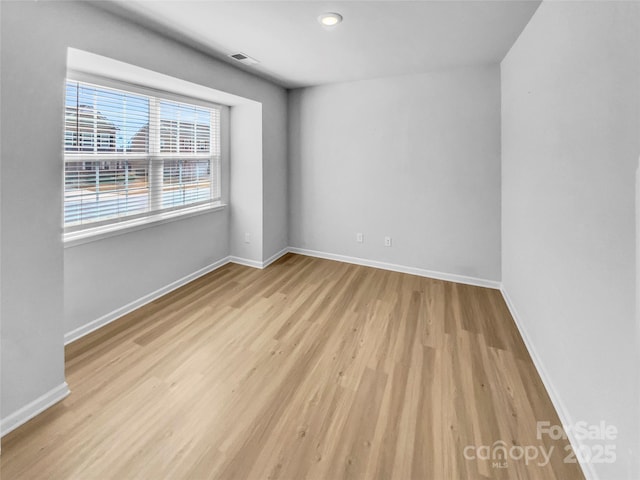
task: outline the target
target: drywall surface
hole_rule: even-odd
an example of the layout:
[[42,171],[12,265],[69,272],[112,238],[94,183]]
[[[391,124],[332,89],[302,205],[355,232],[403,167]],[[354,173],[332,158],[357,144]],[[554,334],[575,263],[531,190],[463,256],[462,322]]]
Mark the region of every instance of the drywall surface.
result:
[[103,239],[65,249],[65,335],[142,297],[210,265],[228,255],[228,246],[226,232],[228,225],[227,211],[217,211],[199,216],[178,220],[174,222]]
[[[564,421],[597,424],[603,420],[620,431],[614,443],[617,457],[615,463],[590,463],[601,479],[640,479],[638,440],[640,400],[638,394],[639,363],[635,311],[635,172],[640,149],[640,6],[638,2],[544,2],[501,64],[502,88],[502,245],[503,284],[517,312],[521,325],[543,367]],[[612,441],[585,442],[589,445],[611,445]]]
[[255,160],[261,158],[262,144],[262,121],[260,111],[260,105],[241,105],[232,108],[230,131],[234,161],[231,167],[230,194],[231,202],[231,209],[230,242],[232,255],[246,259],[261,262],[263,245],[263,195],[262,182],[263,174],[262,163]]
[[262,225],[263,237],[262,260],[265,261],[289,245],[288,238],[288,183],[287,179],[288,157],[287,143],[288,131],[287,93],[279,90],[277,101],[269,102],[265,107],[263,103],[262,142],[263,152],[269,152],[268,157],[263,163],[262,176],[263,188],[262,192],[263,196],[262,201],[263,206]]
[[[41,40],[32,48],[39,50],[36,61],[30,57],[31,49],[23,44],[23,36],[34,28],[22,22],[12,23],[12,12],[17,5],[3,2],[0,34],[1,51],[0,55],[1,133],[2,182],[1,186],[2,252],[2,294],[0,336],[1,387],[0,418],[5,418],[60,385],[64,382],[63,343],[63,253],[61,241],[62,157],[61,150],[63,94],[66,48],[49,43],[47,51],[50,55],[41,55],[45,41]],[[51,30],[42,32],[43,39],[52,34]],[[58,64],[55,60],[56,56],[62,60]]]
[[[290,197],[289,244],[294,247],[491,280],[500,280],[500,78],[498,65],[417,75],[387,78],[292,90],[289,96],[289,193]],[[391,236],[391,247],[384,247],[384,236]],[[356,243],[356,233],[363,233],[363,243]]]
[[277,127],[286,124],[287,91],[83,2],[2,2],[2,9],[2,266],[2,419],[64,381],[63,334],[70,331],[228,255],[232,208],[172,222],[148,229],[63,249],[61,224],[62,186],[62,132],[64,85],[68,47],[91,52],[260,102],[264,117],[275,125],[269,128],[269,141],[263,143],[262,168],[271,172],[262,181],[262,195],[270,201],[268,205],[257,204],[270,221],[258,235],[260,252],[267,237],[265,250],[276,251],[286,247],[286,175],[282,174],[286,164],[286,129]]

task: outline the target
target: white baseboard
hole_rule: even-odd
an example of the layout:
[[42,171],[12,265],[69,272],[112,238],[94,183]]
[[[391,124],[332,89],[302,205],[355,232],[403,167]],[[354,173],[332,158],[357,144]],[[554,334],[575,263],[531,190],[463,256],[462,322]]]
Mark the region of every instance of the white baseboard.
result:
[[262,263],[262,268],[266,268],[267,267],[289,252],[290,250],[287,246],[280,251],[276,253],[263,262]]
[[225,257],[203,268],[169,284],[100,317],[88,323],[65,334],[64,341],[66,345],[104,326],[129,313],[174,290],[200,277],[217,269],[230,262],[255,268],[263,269],[287,253],[290,249],[284,248],[263,262],[232,256]]
[[[264,269],[287,253],[292,253],[404,273],[447,281],[500,290],[528,351],[563,425],[573,425],[572,420],[561,398],[554,387],[541,359],[538,354],[508,293],[500,282],[496,281],[411,267],[384,262],[294,247],[286,247],[263,262],[234,256],[228,256],[109,313],[65,335],[65,345],[166,294],[230,262],[254,268]],[[0,424],[0,432],[3,436],[70,394],[67,384],[64,383],[2,420]],[[580,463],[587,480],[599,480],[591,463]],[[567,436],[575,451],[579,451],[581,443],[570,430]]]
[[455,274],[446,273],[413,267],[406,266],[342,255],[292,247],[290,247],[288,252],[309,256],[365,266],[425,277],[458,283],[495,289],[500,289],[501,283],[497,281],[483,279]]
[[229,258],[229,262],[245,266],[261,269],[263,268],[263,262],[244,258],[235,256],[230,256]]
[[224,257],[224,258],[196,271],[146,295],[125,305],[65,334],[64,341],[66,345],[104,326],[125,315],[178,288],[206,274],[211,272],[232,261],[232,257]]
[[60,401],[69,395],[70,391],[66,382],[63,383],[52,389],[36,399],[0,421],[0,437],[5,435],[22,425],[42,412]]
[[[528,351],[563,425],[573,425],[570,415],[553,385],[544,365],[537,352],[510,297],[501,282],[441,272],[348,256],[292,247],[286,247],[263,262],[232,256],[226,257],[109,313],[77,329],[65,334],[65,344],[69,343],[172,291],[230,262],[259,269],[265,268],[289,252],[297,254],[388,270],[447,281],[500,290]],[[0,424],[0,432],[3,436],[65,397],[70,393],[67,384],[64,383],[2,420]],[[599,480],[591,464],[580,463],[587,480]],[[576,452],[580,447],[581,443],[570,430],[567,437]]]
[[[549,375],[523,324],[522,317],[518,314],[517,309],[503,285],[500,289],[507,306],[523,340],[536,369],[547,391],[562,424],[566,426],[572,426],[574,423],[565,405],[553,384]],[[586,479],[587,480],[598,480],[598,477],[591,463],[579,462]],[[567,433],[567,437],[575,452],[579,452],[582,444],[575,436],[574,432],[570,429]]]
[[243,257],[231,256],[229,258],[229,262],[260,269],[264,269],[284,255],[288,253],[290,250],[287,246],[267,259],[263,261],[259,261],[242,258]]
[[210,265],[188,275],[108,313],[92,321],[65,334],[64,341],[66,345],[102,327],[168,293],[230,262],[259,269],[264,269],[284,255],[290,252],[310,256],[383,269],[460,283],[497,289],[501,288],[499,282],[439,272],[375,261],[359,258],[291,247],[286,247],[264,261],[251,260],[235,256],[227,256]]

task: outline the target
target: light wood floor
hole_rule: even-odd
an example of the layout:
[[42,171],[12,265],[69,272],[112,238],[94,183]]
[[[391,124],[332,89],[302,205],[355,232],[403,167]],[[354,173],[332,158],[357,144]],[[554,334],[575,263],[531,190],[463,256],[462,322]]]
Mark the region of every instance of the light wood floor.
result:
[[[3,439],[1,461],[2,479],[343,479],[583,479],[578,465],[564,463],[566,442],[536,439],[536,421],[560,422],[498,291],[289,254],[264,271],[229,264],[78,341],[67,348],[67,378],[72,395]],[[548,466],[507,458],[506,468],[496,468],[489,460],[465,459],[464,447],[496,446],[501,440],[509,447],[555,448]]]

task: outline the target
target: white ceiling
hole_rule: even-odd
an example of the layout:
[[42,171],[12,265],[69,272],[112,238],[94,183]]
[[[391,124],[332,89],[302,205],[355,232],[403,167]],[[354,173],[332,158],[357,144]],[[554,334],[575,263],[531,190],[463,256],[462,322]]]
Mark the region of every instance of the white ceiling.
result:
[[[133,18],[140,23],[191,44],[215,56],[240,65],[226,56],[240,51],[260,61],[259,65],[244,68],[287,87],[296,87],[423,72],[501,61],[539,5],[540,0],[466,1],[306,1],[216,1],[116,0],[109,9]],[[321,27],[316,18],[323,12],[340,12],[345,20],[332,30]]]

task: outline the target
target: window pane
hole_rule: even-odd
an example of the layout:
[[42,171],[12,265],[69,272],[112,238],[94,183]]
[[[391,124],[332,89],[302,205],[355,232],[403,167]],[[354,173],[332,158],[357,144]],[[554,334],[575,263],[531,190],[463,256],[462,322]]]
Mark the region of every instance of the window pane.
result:
[[76,82],[68,81],[66,86],[64,147],[66,153],[124,153],[128,152],[143,153],[148,152],[149,106],[149,98],[125,92]]
[[64,218],[66,226],[91,223],[124,217],[146,212],[149,204],[149,162],[145,160],[138,161],[120,160],[103,161],[65,162]]
[[211,199],[212,191],[212,180],[211,163],[209,159],[173,159],[175,160],[164,160],[163,181],[162,208],[169,208],[191,204]]
[[194,153],[207,154],[211,152],[211,123],[212,111],[206,108],[174,102],[160,101],[160,153]]

